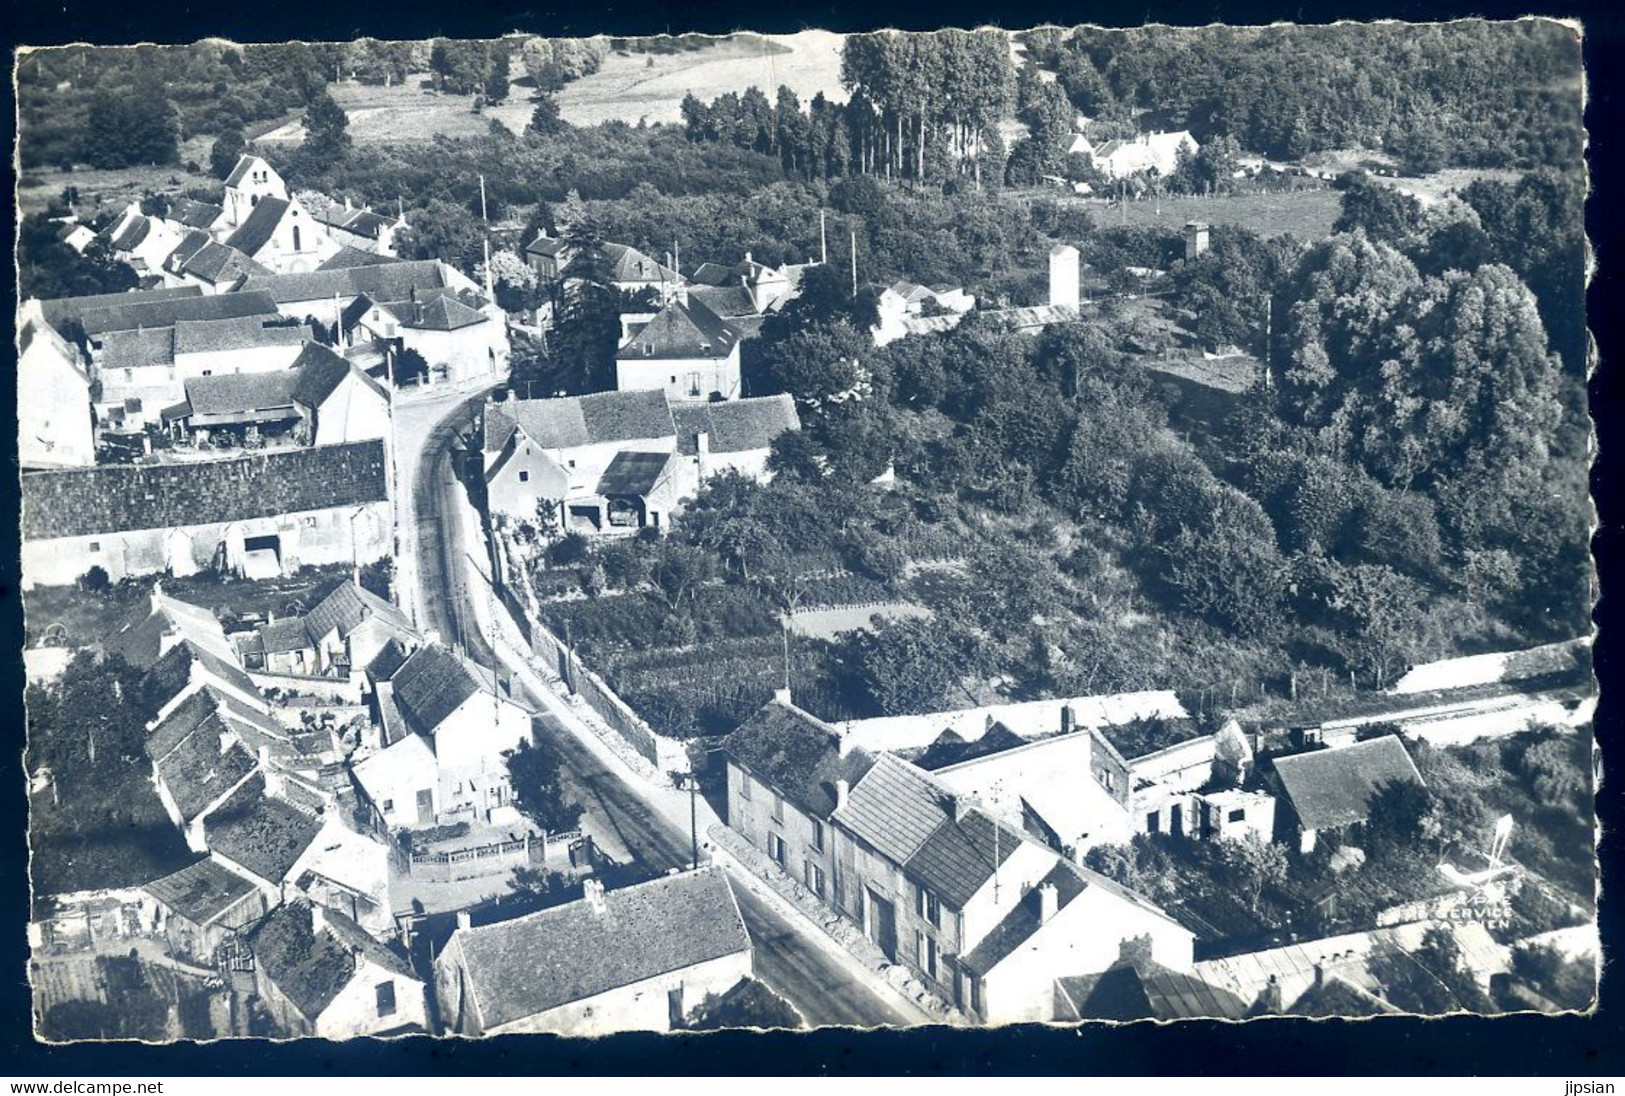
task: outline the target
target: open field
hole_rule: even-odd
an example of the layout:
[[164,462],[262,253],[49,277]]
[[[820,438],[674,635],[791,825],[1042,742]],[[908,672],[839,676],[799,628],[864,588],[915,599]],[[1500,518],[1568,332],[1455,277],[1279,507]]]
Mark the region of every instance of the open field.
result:
[[768,36],[776,51],[767,48],[758,36],[721,39],[705,50],[667,54],[609,54],[598,72],[568,84],[558,95],[562,117],[573,125],[591,125],[617,119],[633,124],[646,119],[651,124],[681,122],[680,102],[690,91],[706,103],[727,92],[742,92],[752,84],[762,89],[771,101],[780,85],[790,86],[805,102],[819,93],[842,102],[846,97],[839,80],[842,36],[826,31],[810,30],[784,36]]
[[[428,74],[417,74],[394,86],[368,85],[349,80],[330,86],[330,93],[350,118],[349,133],[356,144],[430,139],[436,136],[467,137],[485,134],[494,118],[517,134],[524,131],[533,109],[527,88],[514,86],[507,101],[476,114],[472,111],[473,95],[443,95],[428,88]],[[268,131],[255,140],[270,144],[302,142],[304,135],[303,124],[297,118]]]
[[[94,169],[82,166],[70,172],[46,169],[25,172],[19,177],[17,190],[18,210],[22,216],[45,210],[49,202],[70,185],[78,187],[80,196],[79,210],[82,217],[105,205],[123,206],[149,193],[176,193],[186,188],[218,185],[218,181],[204,174],[195,174],[178,165],[139,165],[121,169]],[[183,146],[182,161],[194,155],[188,146]],[[207,160],[207,147],[203,147],[202,158]]]
[[1134,200],[1110,206],[1095,204],[1088,207],[1097,224],[1104,228],[1121,225],[1142,226],[1149,225],[1179,230],[1188,221],[1204,221],[1213,225],[1236,225],[1269,236],[1289,233],[1302,240],[1316,240],[1329,235],[1340,210],[1341,193],[1328,187],[1269,193],[1251,193],[1210,197],[1188,196]]

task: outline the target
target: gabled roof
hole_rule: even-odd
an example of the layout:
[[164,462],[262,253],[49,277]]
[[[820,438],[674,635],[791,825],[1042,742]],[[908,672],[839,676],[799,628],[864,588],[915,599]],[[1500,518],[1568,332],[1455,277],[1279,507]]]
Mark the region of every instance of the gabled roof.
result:
[[180,263],[180,272],[192,275],[215,285],[231,284],[247,276],[268,273],[267,268],[235,248],[210,240]]
[[151,299],[145,294],[131,294],[132,301],[103,305],[84,310],[79,315],[80,324],[87,335],[94,337],[110,332],[174,326],[183,321],[216,320],[250,316],[272,317],[277,313],[276,301],[265,293],[239,292],[202,296],[200,286],[198,295]]
[[719,316],[731,321],[756,319],[757,315],[755,302],[746,288],[740,285],[725,285],[721,286],[694,286],[688,292],[690,301],[701,303]]
[[413,631],[410,620],[400,608],[359,585],[351,579],[346,579],[309,611],[304,618],[305,626],[312,638],[319,639],[334,631],[345,638],[367,619],[377,619],[399,633],[410,635]]
[[508,921],[457,931],[442,954],[460,951],[471,998],[487,1030],[662,975],[682,971],[716,959],[751,951],[751,942],[723,869],[710,866],[603,893],[600,905],[587,898]]
[[183,236],[180,242],[163,261],[164,268],[172,272],[179,272],[184,266],[186,261],[212,240],[208,233],[200,229],[192,229]]
[[248,278],[240,291],[265,291],[277,304],[339,297],[343,302],[364,293],[376,301],[408,300],[414,287],[420,292],[431,289],[449,288],[442,266],[437,260],[410,261],[325,269],[304,273],[262,275]]
[[289,200],[266,195],[255,205],[249,215],[237,229],[226,239],[225,244],[253,257],[269,241],[292,204]]
[[216,711],[203,720],[160,755],[156,748],[158,735],[149,736],[146,743],[159,780],[168,791],[183,820],[189,824],[257,768],[257,757],[230,733],[230,728]]
[[262,373],[226,374],[196,377],[186,381],[185,387],[190,417],[235,417],[260,421],[297,418],[292,392],[297,376],[287,369]]
[[142,888],[174,913],[199,926],[206,926],[257,890],[252,882],[230,871],[211,859],[205,858],[181,870],[148,883]]
[[231,654],[217,653],[190,639],[185,639],[171,646],[148,672],[144,684],[150,697],[160,702],[166,702],[183,691],[192,680],[193,666],[199,666],[216,680],[230,685],[249,697],[259,695],[256,686]]
[[223,207],[202,201],[186,198],[179,198],[172,201],[168,213],[168,218],[191,229],[207,229],[224,214]]
[[276,907],[251,930],[247,938],[260,968],[307,1020],[314,1022],[350,983],[358,969],[352,948],[329,932],[314,930],[311,904],[303,898]]
[[[80,321],[85,313],[108,307],[125,307],[133,305],[150,305],[168,301],[203,298],[202,287],[194,285],[105,294],[59,298],[40,301],[41,312],[46,322],[60,332],[70,323]],[[149,322],[143,326],[156,326]]]
[[257,165],[271,171],[270,165],[260,157],[250,154],[243,154],[225,181],[226,187],[235,187],[241,184],[251,170]]
[[387,500],[387,471],[383,441],[375,439],[350,443],[254,453],[238,457],[181,464],[114,465],[23,474],[23,537],[29,541],[139,530],[179,528],[330,509]]
[[1367,819],[1373,798],[1388,784],[1423,784],[1422,778],[1402,741],[1395,735],[1385,735],[1340,748],[1319,750],[1274,759],[1274,769],[1304,829],[1335,828]]
[[287,617],[281,619],[260,624],[256,629],[261,649],[268,654],[290,653],[309,649],[314,645],[303,618]]
[[229,651],[230,647],[218,618],[208,608],[180,600],[156,590],[150,599],[130,614],[120,628],[103,642],[104,653],[122,658],[132,666],[144,670],[152,668],[159,661],[165,637],[186,638],[221,653]]
[[445,331],[451,331],[489,321],[489,317],[448,294],[441,294],[425,303],[406,301],[385,302],[383,306],[391,311],[397,318],[401,326],[414,329]]
[[123,224],[112,236],[111,243],[115,251],[129,252],[141,244],[151,232],[152,226],[151,219],[140,213],[125,220]]
[[432,736],[442,723],[467,700],[479,691],[479,685],[459,659],[442,645],[427,645],[413,653],[390,678],[396,703],[414,732],[426,736]]
[[397,257],[363,250],[347,245],[340,245],[339,251],[318,265],[317,271],[333,271],[365,266],[401,263],[407,261]]
[[376,683],[389,681],[406,661],[407,653],[403,645],[393,638],[386,642],[365,669],[370,680]]
[[1250,1006],[1230,990],[1209,984],[1189,973],[1172,970],[1148,959],[1136,963],[1123,960],[1103,973],[1057,979],[1057,990],[1068,1006],[1066,1019],[1096,1019],[1126,1021],[1145,1019],[1167,1020],[1204,1018],[1238,1020],[1246,1018]]
[[615,243],[604,243],[595,249],[579,252],[571,262],[568,272],[571,276],[607,283],[679,284],[682,279],[677,273],[635,248]]
[[647,498],[667,477],[668,467],[676,457],[671,452],[645,452],[623,451],[617,453],[601,475],[595,488],[597,494],[607,497],[632,497]]
[[839,748],[839,737],[828,725],[788,702],[773,699],[725,739],[723,745],[730,758],[799,809],[817,819],[828,819],[836,808],[836,781],[843,780],[855,785],[870,768],[874,759],[861,749],[843,757]]
[[207,847],[213,852],[274,884],[282,882],[304,851],[315,839],[321,828],[320,820],[283,800],[266,796],[262,778],[253,777],[205,821]]
[[517,425],[533,443],[543,448],[569,448],[593,444],[659,440],[675,436],[675,428],[666,396],[661,390],[607,392],[559,399],[488,402],[486,406],[484,448],[488,453],[503,450]]
[[295,402],[309,408],[319,408],[352,371],[363,385],[388,403],[389,397],[388,390],[349,360],[325,345],[313,341],[307,343],[290,368],[298,377],[292,393]]
[[800,424],[793,398],[786,394],[728,401],[673,404],[671,411],[677,430],[678,451],[686,456],[697,453],[697,434],[706,433],[711,453],[741,453],[768,449],[775,438],[787,431],[800,429]]
[[548,236],[540,232],[536,238],[526,245],[525,250],[526,254],[533,254],[557,257],[570,247],[569,243],[561,238]]
[[696,300],[686,303],[673,299],[616,352],[620,361],[725,358],[732,353],[740,339],[739,331],[704,304]]
[[113,369],[140,368],[174,364],[175,330],[172,326],[159,328],[110,332],[103,336],[99,365],[102,370]]

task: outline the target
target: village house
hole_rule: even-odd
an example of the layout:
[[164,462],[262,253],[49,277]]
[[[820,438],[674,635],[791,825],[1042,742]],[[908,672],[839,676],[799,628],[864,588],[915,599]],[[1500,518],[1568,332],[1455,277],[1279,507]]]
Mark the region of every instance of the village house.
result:
[[1104,970],[1128,954],[1143,955],[1175,969],[1189,969],[1194,936],[1141,897],[1063,859],[1058,854],[1003,823],[926,772],[892,755],[882,755],[835,811],[835,906],[856,922],[888,958],[901,964],[980,1023],[1003,1023],[1053,1018],[1053,980],[1061,970],[1081,975]]
[[323,831],[323,818],[314,808],[270,793],[277,791],[274,777],[267,781],[268,769],[249,780],[207,818],[204,827],[204,845],[213,861],[253,882],[273,907],[287,897],[284,885],[296,863]]
[[1127,723],[1144,719],[1184,719],[1189,715],[1172,690],[1156,690],[1098,696],[1005,703],[913,715],[887,716],[845,721],[834,724],[839,733],[853,744],[879,753],[923,750],[950,733],[963,743],[976,743],[993,727],[1001,727],[1021,740],[1032,740],[1072,731]]
[[700,301],[683,302],[673,299],[646,323],[631,325],[616,355],[617,390],[624,391],[662,389],[672,400],[695,400],[736,399],[742,394],[740,368],[740,333]]
[[96,232],[73,216],[52,219],[58,226],[57,235],[60,242],[71,248],[76,252],[82,254],[96,238]]
[[530,740],[532,719],[526,709],[482,685],[457,656],[441,645],[429,644],[414,652],[386,679],[375,684],[385,748],[354,764],[353,775],[380,820],[390,828],[409,828],[458,821],[488,821],[492,812],[511,804],[513,795],[503,754]]
[[511,920],[475,927],[459,926],[435,961],[435,983],[441,1021],[447,1033],[473,1036],[541,1032],[587,1037],[626,1031],[668,1031],[678,1027],[707,995],[725,993],[752,974],[752,945],[727,876],[720,868],[709,866],[610,891],[589,878],[584,899]]
[[1313,852],[1321,835],[1339,845],[1359,840],[1359,828],[1368,820],[1374,799],[1389,786],[1423,786],[1423,780],[1402,740],[1397,735],[1383,735],[1339,748],[1326,748],[1274,758],[1270,779],[1278,789],[1281,805],[1276,831],[1286,840],[1295,837],[1301,853]]
[[727,760],[727,824],[820,899],[832,901],[831,885],[835,871],[831,815],[873,762],[872,756],[861,750],[842,755],[840,738],[831,727],[791,703],[787,690],[783,691],[727,737],[723,746]]
[[163,261],[162,270],[165,285],[176,286],[197,285],[207,296],[230,292],[247,276],[270,273],[267,268],[233,247],[217,242],[201,229],[191,229]]
[[420,642],[403,610],[347,578],[305,615],[268,620],[238,638],[238,649],[248,670],[274,674],[322,676],[355,679],[392,640],[409,652]]
[[278,1034],[336,1039],[403,1034],[428,1031],[427,989],[404,958],[377,941],[344,915],[298,900],[274,908],[246,937],[255,959],[255,987],[262,1004],[277,1023]]
[[372,836],[358,832],[334,817],[326,816],[315,838],[303,850],[284,876],[284,892],[311,902],[316,908],[336,912],[374,935],[387,936],[396,930],[390,900],[390,848]]
[[194,232],[202,232],[210,239],[217,239],[229,233],[232,225],[228,223],[225,206],[187,197],[177,197],[169,200],[168,207],[161,217],[180,236],[185,237]]
[[206,819],[260,770],[258,753],[237,729],[250,723],[245,719],[234,718],[228,705],[215,699],[218,694],[210,690],[192,692],[151,728],[144,741],[159,797],[174,824],[185,834],[194,851],[203,851]]
[[1249,1015],[1249,1004],[1223,987],[1210,985],[1188,971],[1172,970],[1148,959],[1125,959],[1102,973],[1058,978],[1055,983],[1055,1020],[1060,1021],[1099,1020],[1126,1022],[1145,1019],[1168,1021],[1184,1019],[1210,1019],[1243,1020]]
[[161,573],[184,576],[206,569],[259,578],[290,574],[301,566],[337,563],[361,567],[393,552],[393,525],[386,454],[382,440],[258,453],[216,460],[150,465],[118,465],[28,473],[22,477],[22,548],[26,586],[71,584],[95,565],[116,582],[132,576]]
[[1096,146],[1085,135],[1076,135],[1068,151],[1088,156],[1095,167],[1109,179],[1116,180],[1151,172],[1162,178],[1170,177],[1177,168],[1182,149],[1194,156],[1199,150],[1199,145],[1189,131],[1140,133],[1133,138],[1108,140]]
[[690,277],[685,292],[686,300],[703,304],[740,332],[742,339],[754,336],[760,328],[762,319],[780,310],[800,293],[802,275],[818,263],[791,264],[775,267],[756,261],[747,251],[742,262],[731,266],[714,263],[702,263]]
[[653,290],[662,301],[669,301],[681,291],[685,281],[672,266],[669,256],[665,265],[632,247],[615,243],[603,243],[593,249],[576,249],[568,260],[564,273],[566,282],[574,280],[587,281],[615,289],[626,294],[638,294],[645,290]]
[[543,229],[538,231],[538,236],[524,247],[524,258],[542,281],[551,283],[559,281],[576,252],[575,248],[564,239],[552,236]]
[[213,965],[218,948],[259,920],[268,910],[264,895],[253,883],[206,857],[183,869],[147,884],[143,888],[158,904],[155,929],[163,935],[167,946],[178,956],[188,958],[201,965]]
[[30,299],[19,309],[17,339],[18,459],[22,470],[85,467],[96,463],[91,401],[91,382],[75,348],[47,322],[39,301]]
[[320,343],[307,343],[292,366],[297,376],[291,395],[310,443],[318,446],[343,444],[375,439],[383,440],[387,447],[392,441],[390,391],[350,361]]
[[313,272],[323,261],[337,252],[339,245],[323,225],[313,219],[297,199],[263,196],[254,205],[250,213],[222,243],[277,274]]
[[976,299],[963,288],[945,284],[929,287],[906,281],[899,281],[883,290],[877,300],[878,323],[870,330],[875,346],[883,346],[909,335],[944,332],[957,326],[976,306]]
[[323,226],[332,240],[340,246],[389,257],[396,255],[395,239],[398,233],[408,227],[402,216],[376,213],[369,208],[354,206],[347,197],[341,203],[311,191],[298,196],[314,221]]
[[285,183],[278,173],[262,158],[249,154],[243,154],[225,181],[224,200],[224,220],[229,228],[235,229],[247,221],[262,198],[269,198],[284,201],[288,200],[290,195]]
[[522,521],[535,521],[539,502],[554,507],[560,530],[591,534],[629,532],[665,524],[682,499],[692,497],[709,477],[731,471],[764,482],[773,439],[786,430],[800,429],[793,401],[786,395],[713,403],[672,403],[664,393],[648,390],[548,400],[494,400],[486,404],[483,445],[489,509]]
[[98,234],[96,238],[107,243],[114,255],[141,275],[156,275],[160,273],[165,259],[179,243],[183,234],[160,218],[148,216],[142,212],[139,202],[132,202],[119,216]]
[[440,260],[377,263],[321,269],[304,274],[251,276],[243,281],[239,292],[268,292],[283,315],[321,323],[327,331],[337,329],[343,353],[374,375],[396,383],[392,359],[408,349],[422,355],[431,372],[425,381],[457,382],[499,375],[506,370],[510,354],[506,314],[468,278]]

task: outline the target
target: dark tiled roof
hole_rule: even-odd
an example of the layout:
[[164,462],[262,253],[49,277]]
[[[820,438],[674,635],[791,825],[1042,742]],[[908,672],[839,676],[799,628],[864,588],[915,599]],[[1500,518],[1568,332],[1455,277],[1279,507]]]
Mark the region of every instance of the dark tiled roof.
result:
[[458,931],[446,948],[460,947],[472,998],[487,1029],[535,1015],[621,987],[750,950],[751,944],[725,873],[717,867],[708,867],[604,893],[600,911],[587,898],[508,921]]
[[1049,873],[1014,905],[1002,920],[959,962],[976,975],[985,975],[1031,938],[1040,926],[1040,886],[1055,885],[1059,909],[1063,909],[1085,889],[1086,880],[1081,870],[1058,860]]
[[169,218],[191,229],[206,229],[224,214],[223,207],[188,198],[180,198],[172,201],[168,214]]
[[560,238],[543,235],[539,235],[527,245],[525,249],[526,253],[556,257],[566,250],[569,246],[568,242]]
[[113,236],[112,245],[115,251],[129,251],[141,244],[151,232],[151,220],[143,215],[138,215],[127,220],[123,227]]
[[881,754],[867,774],[850,792],[847,804],[836,813],[835,820],[895,864],[904,864],[951,814],[947,806],[951,793],[922,771],[891,755]]
[[191,680],[191,673],[193,665],[200,665],[215,678],[231,685],[250,696],[257,696],[257,689],[243,669],[237,664],[207,650],[193,640],[187,639],[172,645],[147,673],[145,683],[149,696],[160,702],[166,702],[181,692]]
[[376,301],[408,300],[414,287],[421,293],[425,290],[446,288],[446,280],[439,263],[432,259],[320,270],[312,272],[250,277],[243,283],[242,291],[264,290],[278,303],[323,299],[331,300],[335,295],[345,301],[364,293]]
[[516,424],[537,445],[544,448],[569,448],[591,444],[663,439],[675,436],[675,428],[666,396],[661,390],[603,392],[586,396],[544,400],[514,400],[486,404],[485,429],[485,450],[492,453],[504,448]]
[[210,241],[185,260],[181,267],[183,273],[191,274],[213,284],[233,283],[247,276],[268,273],[267,268],[231,246]]
[[192,229],[183,236],[181,241],[163,262],[165,269],[175,273],[182,270],[187,260],[212,241],[208,233],[199,229]]
[[966,810],[959,818],[948,817],[903,865],[906,875],[935,892],[951,907],[961,910],[981,887],[1012,854],[1024,839],[1020,834],[978,809]]
[[785,431],[799,429],[800,424],[793,400],[788,394],[718,402],[673,404],[671,411],[677,430],[679,452],[689,456],[697,452],[697,434],[707,433],[710,451],[714,453],[734,453],[768,449],[775,438]]
[[99,364],[101,369],[138,368],[174,364],[175,342],[175,330],[172,326],[159,328],[110,332],[103,336]]
[[403,645],[393,638],[386,642],[366,668],[367,675],[375,683],[389,681],[406,661],[407,653]]
[[108,307],[150,304],[167,301],[203,298],[201,286],[192,285],[117,293],[52,299],[41,301],[41,310],[46,321],[60,332],[69,322],[78,322],[85,313]]
[[724,748],[732,759],[795,806],[814,818],[827,819],[836,807],[836,781],[844,779],[855,785],[874,762],[865,751],[854,751],[843,758],[839,750],[839,737],[828,726],[795,706],[775,701],[771,701],[725,739]]
[[80,315],[80,322],[87,335],[98,336],[108,332],[173,326],[182,321],[216,320],[250,316],[273,317],[276,312],[276,301],[265,293],[237,292],[202,296],[186,296],[106,305],[83,311]]
[[281,800],[265,796],[263,780],[255,776],[207,819],[205,825],[207,846],[213,852],[272,883],[280,883],[316,837],[321,827],[319,819]]
[[1094,1019],[1128,1021],[1143,1019],[1171,1020],[1204,1018],[1238,1020],[1246,1018],[1250,1007],[1240,997],[1222,987],[1214,986],[1189,973],[1175,971],[1148,960],[1136,964],[1123,961],[1103,973],[1057,979],[1057,985],[1069,1007],[1068,1019]]
[[[257,759],[240,741],[227,737],[228,727],[216,712],[201,722],[164,754],[152,757],[159,778],[168,790],[183,819],[189,823],[256,769]],[[154,746],[155,735],[146,739],[149,750]]]
[[289,653],[313,648],[313,642],[308,632],[303,618],[289,617],[259,625],[256,630],[261,649],[268,654]]
[[401,263],[405,261],[396,257],[362,250],[348,245],[341,245],[340,250],[332,256],[322,262],[318,267],[317,271],[334,271],[366,266]]
[[293,390],[297,376],[287,369],[262,373],[226,374],[196,377],[188,380],[185,387],[191,415],[208,417],[231,416],[253,417],[257,421],[298,418],[298,412],[294,409]]
[[685,304],[673,299],[617,352],[617,360],[666,360],[728,357],[739,340],[739,332],[704,304],[696,301]]
[[306,343],[289,371],[297,378],[292,390],[292,398],[298,403],[307,407],[316,408],[332,394],[347,375],[352,367],[349,361],[327,346],[313,341]]
[[689,300],[700,302],[720,317],[730,319],[756,316],[755,302],[748,291],[741,285],[693,286],[688,292]]
[[666,477],[668,467],[674,458],[670,452],[636,452],[624,451],[616,454],[600,477],[595,489],[598,494],[607,497],[648,497]]
[[149,758],[157,759],[166,755],[180,745],[198,728],[211,721],[220,709],[219,696],[211,689],[204,688],[192,693],[151,729],[143,743]]
[[920,768],[933,772],[956,764],[1031,744],[1029,740],[1021,737],[1008,729],[1003,723],[997,723],[979,738],[968,743],[953,730],[946,730],[918,756],[909,759]]
[[251,257],[268,243],[291,204],[288,200],[267,196],[261,198],[244,221],[225,241],[226,245],[236,249]]
[[173,912],[197,925],[205,925],[231,908],[256,889],[250,881],[229,871],[213,860],[205,858],[188,867],[147,884],[143,889]]
[[347,579],[338,586],[307,613],[304,619],[306,629],[314,640],[335,631],[342,637],[347,637],[355,628],[368,619],[377,618],[397,631],[410,634],[412,630],[411,621],[399,607]]
[[222,633],[220,624],[212,611],[204,607],[180,601],[167,595],[161,595],[154,600],[144,601],[128,615],[119,629],[108,636],[103,645],[105,654],[122,658],[131,665],[140,669],[150,669],[159,659],[164,638],[170,636],[185,636],[204,642],[217,642]]
[[678,274],[635,248],[615,243],[605,243],[596,249],[578,253],[571,262],[567,272],[570,276],[608,283],[677,283],[681,280]]
[[414,329],[445,331],[455,330],[485,322],[489,319],[482,313],[448,294],[442,294],[424,303],[405,301],[388,302],[382,306],[395,314],[401,326]]
[[25,474],[23,478],[23,537],[32,540],[213,524],[377,502],[387,499],[387,472],[381,439],[346,444],[257,453],[228,459],[183,464],[119,465]]
[[355,955],[350,947],[330,933],[314,931],[310,902],[300,899],[276,907],[252,929],[247,938],[260,968],[307,1020],[315,1021],[353,979],[356,969]]
[[1274,759],[1274,769],[1304,828],[1312,829],[1333,828],[1367,819],[1372,799],[1385,786],[1393,783],[1422,784],[1422,779],[1402,741],[1395,735],[1386,735],[1340,748],[1321,750]]
[[458,707],[480,690],[479,686],[467,669],[450,651],[437,644],[419,649],[390,677],[396,703],[416,733],[429,737]]

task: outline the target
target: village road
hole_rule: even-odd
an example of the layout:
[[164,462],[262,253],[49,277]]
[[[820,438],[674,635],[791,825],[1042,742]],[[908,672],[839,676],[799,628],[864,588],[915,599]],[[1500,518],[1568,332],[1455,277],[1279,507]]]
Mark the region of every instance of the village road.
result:
[[[456,515],[461,487],[451,466],[479,403],[478,397],[454,407],[424,435],[410,487],[414,585],[420,627],[437,630],[444,642],[460,647],[476,664],[492,665],[494,655],[482,633],[459,560],[468,548],[458,540],[462,526]],[[791,1002],[812,1026],[904,1026],[912,1021],[808,939],[806,928],[790,921],[744,887],[734,887],[755,951],[756,976]],[[619,775],[600,762],[549,709],[563,701],[549,694],[531,698],[539,709],[542,741],[554,750],[575,786],[596,800],[587,806],[613,827],[620,842],[647,866],[660,871],[689,865],[690,835],[675,828]]]

